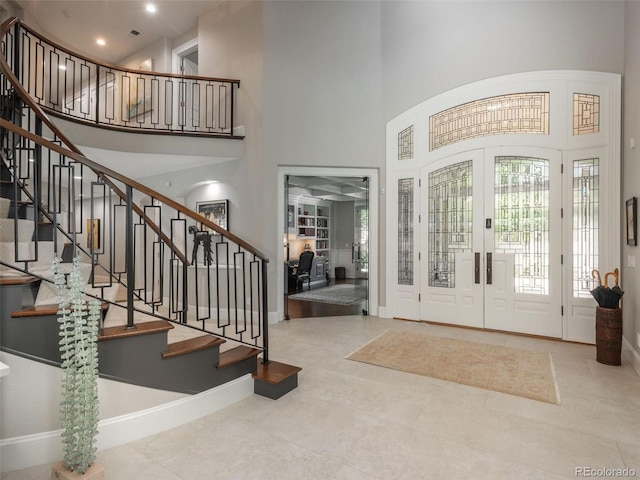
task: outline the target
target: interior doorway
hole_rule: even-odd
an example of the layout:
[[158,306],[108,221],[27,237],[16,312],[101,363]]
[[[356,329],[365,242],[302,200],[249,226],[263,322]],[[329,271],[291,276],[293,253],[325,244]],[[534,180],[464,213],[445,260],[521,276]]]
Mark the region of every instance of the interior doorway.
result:
[[282,309],[284,319],[330,316],[359,315],[369,315],[374,300],[372,274],[377,268],[371,263],[372,253],[378,247],[370,245],[377,217],[377,207],[374,213],[369,202],[373,184],[378,182],[364,171],[359,175],[339,175],[334,168],[331,173],[299,172],[283,175],[281,200],[283,245],[282,262]]
[[[175,110],[177,114],[175,118],[176,127],[183,126],[191,123],[200,124],[200,103],[196,95],[194,102],[194,97],[192,80],[182,80],[175,83],[173,95],[175,99]],[[173,49],[172,54],[172,73],[180,75],[197,76],[199,72],[198,59],[198,42],[196,38]]]

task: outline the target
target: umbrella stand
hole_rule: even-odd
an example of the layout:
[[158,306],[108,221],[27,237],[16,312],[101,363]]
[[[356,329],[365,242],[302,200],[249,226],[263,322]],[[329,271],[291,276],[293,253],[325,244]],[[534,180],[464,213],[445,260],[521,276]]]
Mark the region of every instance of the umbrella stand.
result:
[[[622,328],[622,309],[618,307],[620,300],[624,293],[619,286],[619,275],[617,267],[613,272],[609,272],[605,274],[605,286],[601,285],[600,274],[596,269],[592,273],[593,278],[597,278],[594,272],[596,272],[599,284],[591,292],[598,304],[596,308],[596,337],[597,361],[604,364],[617,366],[621,364]],[[615,285],[611,288],[607,285],[610,275],[614,278]]]
[[596,307],[596,360],[600,363],[608,365],[617,366],[621,365],[622,327],[622,308],[610,308]]

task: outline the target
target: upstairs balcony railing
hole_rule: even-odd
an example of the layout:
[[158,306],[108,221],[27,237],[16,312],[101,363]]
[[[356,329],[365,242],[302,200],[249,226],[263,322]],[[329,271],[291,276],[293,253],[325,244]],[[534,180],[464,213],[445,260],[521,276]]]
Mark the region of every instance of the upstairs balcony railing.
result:
[[[71,251],[71,257],[80,257],[87,272],[87,294],[110,304],[108,314],[121,311],[116,319],[135,329],[139,318],[160,318],[262,350],[262,362],[268,363],[268,324],[267,257],[255,247],[215,223],[167,197],[121,174],[88,159],[50,119],[35,98],[28,93],[8,64],[7,57],[12,59],[15,18],[6,21],[0,28],[4,56],[0,55],[0,166],[12,179],[11,200],[15,210],[22,205],[32,210],[25,221],[14,214],[14,254],[0,258],[0,266],[40,277],[45,281],[52,256],[63,257],[66,249]],[[193,239],[190,233],[194,229],[198,232],[211,232],[210,255],[191,256]],[[19,238],[24,226],[32,229],[27,238]],[[126,290],[126,299],[117,299],[118,290]],[[51,231],[51,235],[40,235],[45,226]]]
[[244,138],[234,134],[235,108],[240,81],[233,79],[224,79],[133,70],[98,62],[63,47],[41,35],[19,21],[15,21],[13,28],[5,36],[6,60],[30,96],[48,113],[96,126],[128,131],[196,135],[230,138]]

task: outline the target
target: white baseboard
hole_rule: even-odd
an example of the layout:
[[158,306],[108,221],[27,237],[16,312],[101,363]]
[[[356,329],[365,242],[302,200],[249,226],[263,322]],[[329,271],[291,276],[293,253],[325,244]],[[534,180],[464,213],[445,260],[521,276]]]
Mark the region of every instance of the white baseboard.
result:
[[[133,413],[107,419],[100,421],[98,426],[97,447],[99,451],[120,445],[173,428],[205,416],[243,399],[253,394],[253,380],[250,373],[242,377],[210,390],[159,406]],[[0,469],[2,473],[48,463],[53,463],[64,459],[60,435],[61,430],[46,432],[0,440]]]
[[624,336],[622,339],[622,350],[626,357],[631,363],[636,372],[640,377],[640,355],[632,346]]

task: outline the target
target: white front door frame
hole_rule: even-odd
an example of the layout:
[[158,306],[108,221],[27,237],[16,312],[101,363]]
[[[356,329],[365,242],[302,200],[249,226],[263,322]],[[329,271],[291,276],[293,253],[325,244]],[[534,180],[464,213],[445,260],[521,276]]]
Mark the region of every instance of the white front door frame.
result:
[[284,319],[284,280],[285,276],[283,235],[285,228],[285,201],[284,195],[285,185],[285,179],[287,175],[309,176],[354,177],[370,177],[369,192],[370,197],[369,204],[369,228],[371,232],[369,242],[369,308],[368,315],[378,316],[379,306],[378,298],[379,274],[379,211],[381,199],[378,194],[379,190],[379,170],[374,168],[344,168],[288,166],[279,166],[277,184],[277,231],[276,244],[282,246],[277,249],[276,278],[280,279],[277,283],[277,321]]

